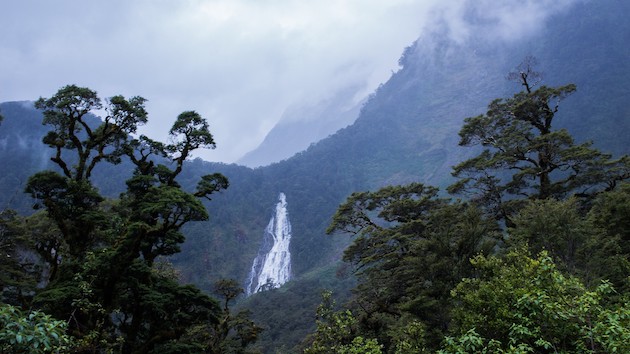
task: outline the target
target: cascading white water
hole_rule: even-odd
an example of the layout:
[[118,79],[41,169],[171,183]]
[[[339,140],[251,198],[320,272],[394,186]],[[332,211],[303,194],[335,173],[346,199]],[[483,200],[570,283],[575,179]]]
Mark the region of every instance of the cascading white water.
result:
[[288,281],[291,276],[291,255],[289,249],[291,234],[291,226],[288,217],[286,198],[285,193],[279,193],[279,201],[276,205],[275,212],[266,228],[262,246],[252,266],[246,291],[247,296],[257,292],[279,287]]

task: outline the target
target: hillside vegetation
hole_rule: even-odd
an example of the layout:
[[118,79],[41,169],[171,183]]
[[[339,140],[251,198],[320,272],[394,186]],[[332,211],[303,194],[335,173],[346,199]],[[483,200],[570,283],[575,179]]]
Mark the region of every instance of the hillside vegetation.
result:
[[[60,145],[47,133],[52,126],[42,126],[42,112],[26,102],[1,103],[0,152],[4,167],[0,180],[0,207],[19,211],[2,214],[2,237],[16,237],[1,245],[20,256],[7,261],[3,289],[4,300],[26,310],[36,308],[65,321],[76,308],[85,312],[66,328],[86,349],[101,345],[147,352],[167,349],[171,341],[217,349],[218,326],[226,313],[245,332],[231,331],[227,346],[257,343],[246,350],[291,352],[309,348],[310,352],[395,351],[495,352],[540,351],[625,351],[617,331],[627,327],[627,251],[628,186],[622,183],[623,161],[611,162],[628,153],[630,120],[630,61],[630,27],[625,17],[630,7],[625,1],[577,2],[570,10],[551,19],[544,29],[522,41],[485,41],[482,37],[460,44],[438,30],[422,37],[406,49],[400,60],[401,67],[364,105],[356,122],[285,161],[256,169],[183,158],[176,148],[145,140],[109,160],[97,163],[86,185],[51,160]],[[504,79],[528,54],[538,58],[543,85],[563,91],[561,104],[552,121],[559,146],[578,146],[563,154],[567,161],[596,161],[585,166],[591,173],[570,179],[572,168],[556,171],[549,177],[559,189],[543,195],[530,171],[512,180],[513,160],[492,153],[474,161],[486,147],[478,135],[472,148],[459,147],[464,119],[490,113],[489,105],[495,98],[514,99],[524,86]],[[244,284],[279,192],[286,194],[293,231],[292,246],[294,279],[285,286],[243,300],[237,288]],[[152,258],[152,251],[113,237],[145,232],[165,220],[143,189],[170,190],[163,201],[180,198],[194,204],[193,215],[165,237],[155,236],[156,250],[176,267]],[[151,344],[145,341],[154,334],[134,321],[129,314],[146,312],[145,323],[160,323],[172,308],[150,319],[148,306],[166,306],[181,290],[199,302],[199,317],[172,319],[180,324]],[[325,234],[336,214],[331,230],[341,230],[340,217],[380,218],[375,229],[359,229],[360,237]],[[164,167],[147,173],[147,185],[124,182],[138,179],[141,155],[134,162],[129,153],[148,148],[157,156],[151,161]],[[193,198],[198,181],[218,173],[229,180],[229,189],[217,188],[209,200]],[[205,294],[215,293],[218,280],[227,278],[235,280],[218,292],[231,306],[220,307]],[[108,263],[119,262],[121,279],[100,277]],[[57,189],[38,192],[28,178],[39,174],[41,187],[55,181]],[[62,247],[48,243],[79,238],[86,229],[90,240]],[[63,192],[69,190],[89,194],[88,200],[76,200]],[[252,313],[247,317],[236,317],[232,302]],[[55,212],[55,204],[44,203],[51,194],[66,206]],[[138,308],[124,308],[139,288]],[[130,291],[113,294],[102,291],[110,285]],[[447,186],[460,197],[467,202],[447,199]],[[67,168],[81,161],[80,155],[66,157]],[[43,244],[31,244],[27,235],[43,237]],[[522,135],[514,134],[503,142],[514,145]],[[150,217],[133,214],[144,204]],[[491,168],[495,179],[478,178]],[[205,179],[212,191],[219,179]],[[50,169],[64,178],[39,173]],[[490,185],[494,195],[478,193]],[[27,316],[7,308],[8,316]],[[88,126],[97,126],[102,122],[91,117]],[[547,320],[549,329],[535,325]],[[64,269],[50,273],[57,263]],[[30,196],[21,193],[30,184]],[[34,214],[33,205],[45,210]],[[40,143],[46,135],[48,148]]]

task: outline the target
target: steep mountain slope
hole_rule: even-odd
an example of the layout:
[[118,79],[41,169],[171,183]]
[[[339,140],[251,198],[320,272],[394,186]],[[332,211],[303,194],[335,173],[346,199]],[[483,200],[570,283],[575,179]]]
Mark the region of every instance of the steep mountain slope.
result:
[[[383,185],[416,181],[443,186],[450,182],[450,167],[471,152],[457,146],[457,133],[465,117],[481,114],[492,99],[509,96],[521,88],[503,78],[529,54],[538,57],[546,85],[558,85],[575,82],[579,91],[562,103],[557,119],[558,127],[566,127],[578,141],[594,140],[599,148],[618,155],[629,152],[630,135],[618,133],[630,129],[630,88],[624,85],[630,74],[630,66],[627,40],[630,36],[630,27],[621,15],[630,12],[630,4],[614,1],[577,3],[569,12],[551,18],[544,29],[522,41],[487,42],[482,38],[463,43],[448,40],[438,31],[432,35],[421,38],[406,51],[401,61],[403,68],[381,87],[365,105],[355,123],[287,161],[252,171],[259,176],[256,180],[257,187],[240,200],[252,201],[258,196],[261,204],[251,204],[242,218],[234,217],[241,226],[255,207],[264,215],[257,226],[246,228],[261,235],[275,197],[280,190],[286,194],[294,228],[293,245],[294,269],[298,279],[286,288],[262,294],[250,301],[251,306],[265,311],[258,318],[269,324],[268,336],[277,345],[279,340],[294,336],[290,329],[297,325],[292,322],[284,325],[283,315],[295,308],[315,308],[317,289],[336,285],[321,277],[335,274],[334,268],[343,247],[350,240],[343,236],[325,236],[324,231],[337,204],[352,191],[378,188]],[[239,257],[246,263],[235,273],[241,279],[248,270],[257,248],[248,245],[240,249]],[[224,208],[231,203],[232,196],[240,194],[238,182],[234,179],[233,189],[225,193],[225,200],[217,201],[216,208]],[[205,247],[196,247],[193,240],[186,245],[192,249],[210,249],[219,239],[204,239]],[[181,256],[179,265],[199,269],[190,258],[185,261]],[[310,300],[305,300],[301,287],[312,289]]]
[[22,194],[26,181],[30,175],[42,169],[49,168],[53,165],[49,163],[48,152],[44,148],[41,140],[45,132],[44,128],[41,124],[41,114],[34,110],[31,103],[27,102],[0,103],[0,111],[5,119],[0,125],[0,155],[2,159],[3,169],[0,175],[0,208],[11,207],[25,212],[30,209],[29,201]]
[[253,167],[264,166],[290,157],[297,152],[305,150],[309,145],[318,141],[353,123],[359,113],[361,104],[347,104],[352,101],[355,90],[347,90],[337,93],[331,98],[312,105],[289,107],[284,113],[280,121],[276,124],[257,148],[249,152],[237,161],[238,164]]
[[[33,102],[6,102],[0,104],[0,111],[5,119],[0,125],[0,157],[3,167],[0,177],[0,209],[7,208],[12,208],[24,213],[32,212],[32,201],[23,192],[28,178],[36,172],[46,169],[55,169],[56,165],[49,160],[52,155],[51,150],[42,143],[42,139],[49,129],[42,124],[42,114],[33,107]],[[124,182],[131,174],[131,163],[123,162],[120,166],[96,166],[94,181],[104,195],[115,197],[125,187]],[[98,118],[92,115],[88,119],[96,123]]]

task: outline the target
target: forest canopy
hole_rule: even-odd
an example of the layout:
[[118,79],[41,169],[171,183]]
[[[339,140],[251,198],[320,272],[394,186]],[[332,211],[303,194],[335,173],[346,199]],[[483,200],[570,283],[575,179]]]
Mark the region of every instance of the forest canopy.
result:
[[353,266],[358,283],[351,301],[340,310],[333,310],[330,293],[325,293],[317,315],[317,331],[305,341],[307,353],[497,353],[562,352],[579,353],[624,352],[630,350],[630,263],[628,223],[630,212],[630,160],[627,155],[617,159],[594,148],[591,143],[576,144],[566,129],[554,130],[553,123],[562,101],[577,89],[573,84],[557,87],[540,86],[534,58],[529,57],[509,76],[524,89],[511,97],[492,100],[485,114],[465,119],[460,134],[460,146],[481,146],[479,154],[453,167],[453,175],[459,179],[447,189],[450,193],[467,197],[463,200],[441,197],[436,188],[418,183],[385,187],[374,192],[354,192],[338,209],[328,229],[331,234],[344,233],[354,235],[353,243],[344,251],[344,260]]
[[[164,144],[142,135],[134,137],[138,127],[148,121],[144,98],[115,96],[103,101],[91,89],[71,85],[61,88],[52,98],[40,98],[34,105],[43,112],[43,123],[51,128],[42,140],[53,150],[51,159],[58,169],[38,172],[29,178],[25,191],[35,200],[34,208],[43,210],[25,219],[5,210],[1,218],[2,246],[7,255],[2,264],[2,313],[36,322],[34,328],[52,328],[47,332],[28,333],[26,327],[14,334],[9,326],[2,333],[2,349],[11,351],[26,343],[44,351],[83,352],[115,351],[129,353],[223,351],[232,346],[243,348],[255,339],[259,329],[241,313],[236,322],[226,306],[222,309],[216,301],[193,286],[179,284],[177,276],[165,257],[177,253],[185,239],[181,229],[186,223],[208,219],[208,213],[200,200],[228,187],[228,179],[217,173],[202,176],[194,193],[183,190],[177,179],[191,153],[198,148],[214,148],[215,143],[206,121],[195,111],[185,111],[178,116],[169,132],[169,144]],[[133,164],[133,173],[126,183],[127,188],[117,199],[107,199],[92,185],[92,177],[100,163],[119,164],[125,158]],[[92,112],[103,109],[107,113],[102,120],[94,119]],[[38,311],[23,313],[11,306]],[[230,332],[238,325],[238,337]]]

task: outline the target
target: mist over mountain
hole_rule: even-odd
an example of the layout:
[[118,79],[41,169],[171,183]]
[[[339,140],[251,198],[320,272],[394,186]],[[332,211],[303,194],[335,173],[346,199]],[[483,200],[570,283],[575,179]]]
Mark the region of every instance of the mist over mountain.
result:
[[[23,192],[29,177],[40,170],[54,170],[59,167],[50,161],[52,150],[42,142],[42,138],[50,129],[42,124],[43,117],[40,111],[36,110],[31,101],[0,103],[0,112],[5,118],[0,125],[0,154],[4,167],[0,176],[0,209],[9,208],[14,209],[24,214],[32,213],[33,200]],[[95,168],[94,182],[103,194],[109,197],[116,197],[125,187],[124,181],[131,176],[131,165],[127,160],[118,165],[102,165]],[[90,114],[87,118],[88,122],[97,123],[99,118]]]
[[[401,68],[364,103],[354,123],[329,136],[336,122],[341,127],[351,122],[356,108],[334,100],[312,107],[299,107],[285,113],[288,122],[278,125],[259,148],[241,160],[244,165],[257,166],[284,159],[280,162],[257,168],[206,162],[199,159],[190,161],[179,183],[187,187],[201,175],[218,171],[230,179],[230,188],[205,203],[211,216],[209,221],[186,226],[187,239],[180,254],[172,258],[186,282],[193,282],[208,292],[218,278],[233,278],[244,284],[262,242],[264,232],[280,192],[286,195],[292,228],[291,245],[293,280],[281,288],[256,294],[243,303],[267,329],[262,342],[268,352],[282,345],[295,345],[312,327],[312,319],[321,289],[334,288],[347,295],[347,283],[353,280],[340,260],[343,249],[351,242],[347,236],[325,236],[325,230],[338,205],[353,191],[373,190],[386,185],[420,182],[443,187],[451,182],[451,167],[471,154],[469,150],[458,146],[458,132],[465,118],[483,113],[492,99],[510,96],[522,88],[504,78],[528,55],[535,56],[544,75],[543,84],[550,86],[575,83],[578,91],[561,103],[557,117],[557,128],[566,128],[578,142],[593,140],[600,150],[618,155],[630,152],[630,86],[630,45],[629,2],[613,0],[578,2],[546,19],[543,26],[521,38],[511,33],[488,33],[493,23],[472,10],[466,17],[470,21],[465,41],[446,23],[425,34],[407,48],[400,59]],[[17,193],[26,176],[46,165],[44,157],[49,151],[35,142],[45,129],[35,123],[41,115],[22,103],[4,103],[0,108],[6,118],[0,127],[0,159],[7,161],[2,183],[2,205],[15,206]],[[307,149],[291,157],[270,154],[280,145],[290,146],[285,151]],[[312,116],[313,120],[293,121],[291,116]],[[111,172],[111,184],[116,185],[122,177]],[[317,139],[327,136],[313,145],[309,139]]]
[[[599,149],[619,155],[629,152],[630,136],[618,133],[630,129],[630,88],[623,84],[630,79],[629,45],[630,27],[622,15],[630,11],[630,4],[615,1],[577,3],[567,11],[551,16],[540,29],[520,40],[514,38],[489,40],[482,32],[462,42],[451,38],[444,26],[422,37],[407,48],[400,60],[402,68],[375,92],[362,108],[360,115],[353,124],[311,146],[305,151],[280,163],[231,176],[233,183],[231,188],[209,205],[212,211],[219,210],[220,215],[205,233],[212,232],[212,237],[191,236],[183,254],[175,258],[191,281],[200,282],[207,277],[212,277],[227,260],[243,262],[231,275],[244,279],[258,248],[274,199],[280,191],[286,194],[293,225],[292,251],[295,279],[283,288],[252,297],[247,301],[259,320],[269,324],[267,338],[282,338],[288,342],[299,338],[308,330],[280,317],[292,311],[312,314],[319,299],[316,295],[321,289],[333,287],[343,288],[344,268],[339,262],[341,253],[350,240],[345,236],[325,236],[324,231],[339,203],[354,190],[374,190],[385,185],[420,182],[444,187],[451,182],[451,167],[474,152],[458,146],[458,132],[465,118],[483,113],[492,99],[509,96],[522,89],[517,83],[506,80],[506,76],[528,55],[537,57],[544,77],[542,84],[551,86],[575,83],[578,91],[561,103],[555,122],[557,128],[566,128],[578,142],[593,140]],[[239,245],[232,252],[226,246],[233,234],[238,235]],[[219,248],[222,254],[220,258],[210,256]],[[203,269],[204,277],[192,276]],[[231,212],[232,205],[238,205],[238,211]],[[290,311],[286,309],[291,301],[294,305]],[[208,256],[203,265],[198,262]]]
[[283,160],[290,157],[296,153],[305,150],[308,146],[353,123],[357,117],[363,102],[355,103],[354,96],[357,92],[353,87],[339,92],[329,99],[312,105],[289,107],[284,113],[280,120],[266,136],[264,140],[256,149],[249,152],[239,159],[236,163],[250,167],[259,167]]
[[[621,14],[629,12],[628,4],[610,1],[576,4],[570,11],[551,17],[542,31],[521,41],[488,41],[483,37],[461,43],[451,40],[439,31],[421,38],[406,50],[401,60],[403,68],[381,87],[365,105],[355,123],[285,162],[260,170],[276,188],[286,188],[287,199],[306,210],[316,206],[320,215],[328,214],[329,218],[318,218],[314,212],[308,213],[308,220],[320,220],[308,228],[299,217],[293,217],[295,248],[300,256],[295,259],[295,269],[304,275],[304,284],[299,279],[285,290],[262,295],[269,298],[268,302],[258,299],[252,299],[253,308],[266,309],[260,318],[274,324],[281,319],[270,316],[274,304],[281,303],[286,306],[290,292],[303,299],[302,288],[319,289],[330,285],[322,276],[313,278],[314,270],[339,257],[340,247],[347,239],[343,236],[324,236],[323,231],[335,208],[334,203],[325,204],[320,201],[322,194],[331,199],[343,196],[345,190],[373,190],[381,186],[416,181],[441,186],[449,184],[451,167],[472,152],[458,146],[458,133],[464,118],[482,113],[494,98],[510,96],[522,88],[504,78],[529,54],[538,58],[546,86],[577,83],[578,91],[561,104],[556,120],[558,128],[567,128],[578,142],[593,140],[601,150],[619,155],[629,152],[630,136],[618,132],[630,129],[629,90],[624,84],[630,77],[627,40],[630,36],[630,28]],[[273,326],[271,336],[289,332],[289,327]],[[315,304],[302,302],[294,308],[309,307],[314,310]]]

